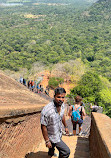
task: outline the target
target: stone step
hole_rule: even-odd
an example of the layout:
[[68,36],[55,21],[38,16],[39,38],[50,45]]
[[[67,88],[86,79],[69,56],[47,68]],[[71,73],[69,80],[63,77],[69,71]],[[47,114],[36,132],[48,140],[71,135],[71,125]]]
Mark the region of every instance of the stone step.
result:
[[[67,137],[69,136],[63,136],[63,140],[69,147],[71,151],[70,157],[68,158],[90,158],[89,147],[89,142],[88,138],[84,137],[72,136]],[[55,153],[59,154],[56,148]],[[54,156],[51,158],[56,158]]]
[[80,149],[76,151],[75,149],[74,158],[77,157],[81,158],[84,157],[88,157],[89,158],[90,154],[89,155],[89,151],[81,151],[81,148],[78,148]]
[[[62,139],[69,147],[71,152],[69,158],[90,158],[89,152],[89,148],[88,144],[89,142],[88,138],[75,136],[63,136]],[[34,152],[30,153],[25,157],[27,158],[50,158],[48,155],[48,148],[46,148],[44,140],[41,140],[41,144],[34,150]],[[59,153],[57,149],[55,147],[55,154],[56,152],[59,156]],[[54,155],[52,158],[55,158]]]

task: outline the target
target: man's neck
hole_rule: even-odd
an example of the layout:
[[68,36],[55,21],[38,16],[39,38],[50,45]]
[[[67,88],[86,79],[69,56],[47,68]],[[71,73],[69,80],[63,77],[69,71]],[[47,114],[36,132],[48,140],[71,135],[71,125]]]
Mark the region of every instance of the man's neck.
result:
[[60,114],[61,108],[61,106],[58,106],[56,102],[54,100],[54,103],[56,107],[58,113]]
[[57,109],[57,111],[60,115],[61,107],[61,106],[57,107],[56,106]]

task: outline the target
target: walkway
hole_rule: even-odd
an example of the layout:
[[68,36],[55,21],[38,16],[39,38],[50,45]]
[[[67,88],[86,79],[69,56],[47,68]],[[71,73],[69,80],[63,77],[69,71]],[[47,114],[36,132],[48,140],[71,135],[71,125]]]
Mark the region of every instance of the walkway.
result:
[[[89,151],[89,141],[88,139],[89,131],[87,130],[90,125],[90,117],[87,116],[84,121],[83,127],[82,131],[84,136],[72,136],[74,135],[69,136],[63,135],[62,140],[69,146],[71,153],[69,158],[90,158]],[[47,156],[48,149],[45,145],[44,140],[41,140],[41,144],[39,146],[34,152],[35,153],[31,153],[26,156],[26,158],[49,158],[48,154]],[[67,122],[69,128],[69,132],[72,133],[72,125],[70,119],[68,119]],[[56,148],[55,153],[59,154],[58,153],[57,149]],[[54,157],[55,156],[51,157],[54,158]]]
[[37,93],[38,96],[39,94],[39,96],[44,98],[45,99],[49,101],[52,101],[54,99],[44,93]]

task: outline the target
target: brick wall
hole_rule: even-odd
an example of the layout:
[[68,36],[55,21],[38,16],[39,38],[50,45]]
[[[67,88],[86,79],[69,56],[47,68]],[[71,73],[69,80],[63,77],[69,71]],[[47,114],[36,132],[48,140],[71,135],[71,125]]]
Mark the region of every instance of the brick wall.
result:
[[111,118],[110,118],[107,116],[103,114],[98,113],[94,113],[93,111],[91,118],[91,128],[89,140],[90,148],[91,158],[111,158]]
[[42,137],[40,125],[40,112],[36,112],[38,113],[27,114],[27,115],[14,118],[8,118],[1,122],[0,127],[0,158],[24,158],[26,154],[31,152],[32,151],[38,146],[41,141]]

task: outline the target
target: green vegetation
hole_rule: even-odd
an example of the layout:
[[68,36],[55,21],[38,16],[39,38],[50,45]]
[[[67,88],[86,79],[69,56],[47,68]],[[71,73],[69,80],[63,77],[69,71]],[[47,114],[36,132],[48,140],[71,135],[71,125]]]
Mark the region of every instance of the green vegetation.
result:
[[[102,81],[105,79],[98,76],[98,75],[93,72],[88,72],[84,74],[81,79],[78,83],[78,86],[74,87],[71,91],[71,95],[79,95],[83,97],[84,98],[84,102],[88,103],[92,103],[97,102],[100,107],[101,105],[104,109],[104,112],[109,115],[111,115],[111,108],[110,110],[111,104],[111,85],[108,81],[109,80]],[[105,84],[109,83],[108,85]]]
[[[84,4],[84,2],[71,0],[67,1],[63,1],[59,1],[57,5],[47,5],[50,1],[40,3],[39,0],[40,5],[35,5],[35,3],[22,3],[25,4],[21,6],[9,7],[1,6],[0,9],[1,14],[0,17],[0,33],[1,37],[0,44],[0,65],[1,69],[7,69],[18,71],[20,67],[29,69],[32,67],[32,63],[40,61],[47,65],[51,64],[55,64],[59,62],[65,62],[79,58],[90,68],[97,72],[97,73],[102,74],[111,80],[110,71],[111,73],[111,52],[110,48],[111,44],[111,30],[110,26],[111,22],[110,15],[111,1],[106,1],[98,3],[86,10],[86,4],[89,6],[88,3]],[[53,4],[57,3],[58,1],[54,0]],[[60,6],[60,3],[65,4]]]
[[60,83],[61,85],[64,81],[64,79],[59,77],[52,77],[50,78],[48,83],[49,87],[53,88],[53,89],[59,86]]
[[98,75],[94,73],[90,72],[87,72],[87,73],[83,75],[81,79],[78,83],[78,86],[77,86],[70,91],[73,93],[73,94],[82,96],[86,101],[87,99],[87,102],[92,102],[94,103],[95,101],[98,102],[100,97],[99,94],[99,93],[102,88],[102,83]]
[[[20,67],[30,69],[33,63],[38,61],[42,61],[43,63],[47,65],[52,63],[53,64],[66,61],[80,57],[81,53],[79,49],[80,45],[77,41],[75,44],[76,38],[75,40],[74,36],[79,36],[75,34],[76,30],[74,30],[73,26],[75,19],[76,21],[76,16],[81,8],[86,8],[85,4],[80,0],[78,5],[77,1],[73,0],[65,1],[67,0],[62,1],[58,1],[54,0],[52,4],[58,3],[58,5],[46,5],[52,1],[47,1],[47,3],[43,3],[46,1],[41,1],[41,3],[38,1],[40,5],[36,5],[32,0],[32,4],[26,3],[22,3],[25,4],[21,6],[9,7],[1,6],[0,9],[1,14],[0,27],[1,40],[0,41],[1,46],[0,49],[0,65],[1,69],[7,69],[7,68],[11,70],[18,71]],[[16,0],[15,2],[20,2]],[[59,4],[62,3],[63,5]],[[71,34],[72,31],[72,36]]]

